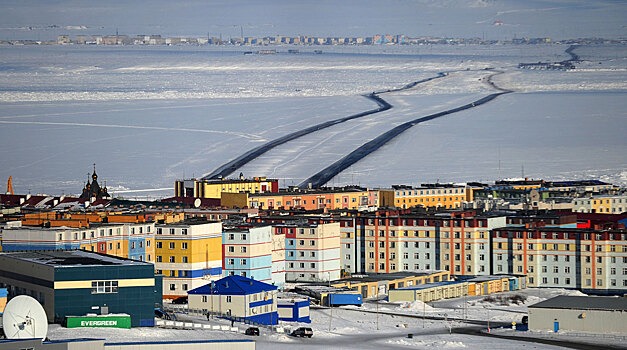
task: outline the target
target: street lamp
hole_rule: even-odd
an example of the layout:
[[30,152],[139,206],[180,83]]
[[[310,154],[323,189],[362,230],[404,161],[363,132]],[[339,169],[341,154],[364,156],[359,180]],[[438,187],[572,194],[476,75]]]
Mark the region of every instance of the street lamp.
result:
[[490,317],[489,308],[488,308],[484,306],[486,308],[487,312],[487,332],[489,333],[491,332],[490,325]]

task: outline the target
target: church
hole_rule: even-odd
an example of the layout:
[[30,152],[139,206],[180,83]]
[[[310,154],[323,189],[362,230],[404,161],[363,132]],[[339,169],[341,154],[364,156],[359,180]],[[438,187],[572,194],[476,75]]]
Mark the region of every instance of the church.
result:
[[94,163],[93,175],[91,173],[91,184],[88,173],[88,178],[80,196],[81,199],[90,199],[94,198],[99,199],[111,199],[111,197],[108,193],[107,188],[105,182],[104,188],[100,186],[97,180],[98,176],[96,173],[96,168]]

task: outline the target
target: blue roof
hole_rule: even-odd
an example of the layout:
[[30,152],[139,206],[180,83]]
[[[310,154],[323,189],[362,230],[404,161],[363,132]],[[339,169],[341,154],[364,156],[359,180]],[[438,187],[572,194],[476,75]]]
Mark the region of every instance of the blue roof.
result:
[[232,275],[234,276],[228,276],[216,281],[189,291],[188,294],[200,294],[204,295],[208,294],[223,295],[245,295],[268,291],[277,290],[277,286],[272,285],[241,276]]

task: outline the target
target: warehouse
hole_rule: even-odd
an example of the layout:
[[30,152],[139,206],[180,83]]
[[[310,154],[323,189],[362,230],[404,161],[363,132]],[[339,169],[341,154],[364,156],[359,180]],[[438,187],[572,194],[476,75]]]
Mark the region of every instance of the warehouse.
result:
[[83,316],[87,314],[128,314],[131,318],[131,326],[154,326],[154,308],[161,303],[162,298],[160,281],[155,282],[154,264],[121,258],[87,251],[74,250],[72,251],[33,251],[0,253],[0,286],[8,289],[9,298],[18,295],[28,295],[38,300],[45,310],[49,322],[63,323],[67,316]]
[[450,281],[445,282],[432,283],[407,287],[391,290],[389,292],[389,302],[411,302],[419,300],[425,302],[437,301],[442,299],[462,297],[468,295],[468,282]]
[[614,333],[627,334],[627,298],[621,297],[566,296],[560,296],[529,306],[529,329],[533,330],[558,332],[563,330],[593,333]]

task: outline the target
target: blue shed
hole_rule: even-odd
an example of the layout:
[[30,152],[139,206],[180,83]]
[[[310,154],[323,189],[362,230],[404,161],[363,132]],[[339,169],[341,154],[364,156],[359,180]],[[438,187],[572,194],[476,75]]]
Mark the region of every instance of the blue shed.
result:
[[310,303],[309,299],[297,299],[299,300],[291,299],[290,300],[284,299],[280,299],[277,306],[278,310],[279,320],[281,321],[294,322],[311,323],[310,314]]
[[363,302],[362,299],[362,295],[358,293],[329,293],[327,296],[327,306],[335,306],[352,305],[361,306]]

